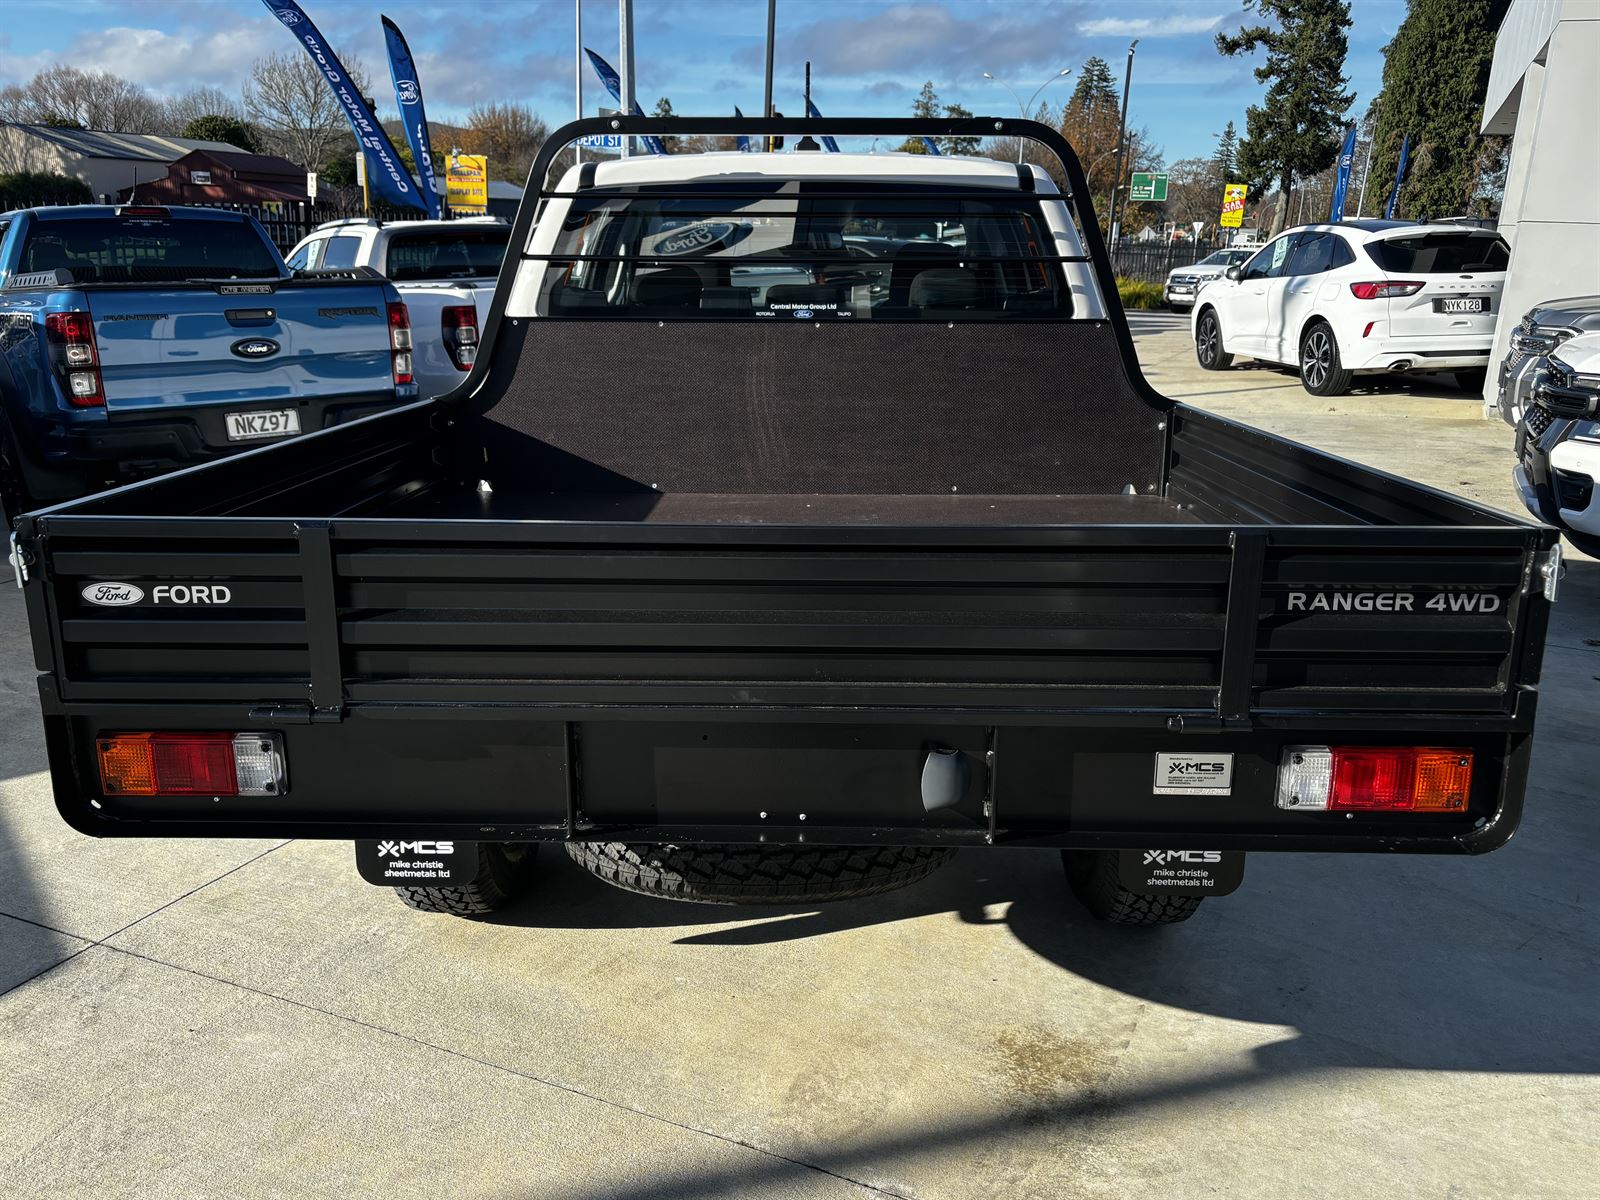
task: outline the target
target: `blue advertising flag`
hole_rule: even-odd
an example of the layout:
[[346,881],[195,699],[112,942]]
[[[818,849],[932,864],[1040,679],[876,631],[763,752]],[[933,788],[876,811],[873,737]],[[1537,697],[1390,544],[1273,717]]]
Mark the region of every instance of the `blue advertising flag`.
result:
[[[751,151],[750,140],[746,135],[740,134],[736,138],[736,149],[740,152],[747,152]],[[734,114],[735,118],[742,119],[743,115],[738,106],[735,106]]]
[[[585,53],[588,57],[597,75],[611,96],[620,106],[622,101],[620,77],[607,61],[593,51],[585,47]],[[648,150],[654,154],[666,154],[666,148],[659,138],[652,135],[644,135],[640,138]],[[632,106],[629,116],[646,116],[636,101]]]
[[1338,169],[1329,218],[1329,222],[1337,222],[1343,219],[1347,195],[1355,152],[1357,128],[1353,125],[1348,131],[1343,144],[1338,161]]
[[304,47],[323,75],[343,108],[368,164],[367,175],[370,187],[392,204],[427,209],[426,204],[386,134],[345,69],[309,18],[294,0],[263,0],[264,4]]
[[422,198],[430,218],[439,219],[444,215],[439,184],[434,170],[421,88],[415,64],[407,43],[399,27],[386,16],[381,16],[387,46],[390,69],[397,105],[421,183]]
[[[838,144],[833,137],[825,135],[820,139],[826,151],[836,153],[840,152]],[[822,115],[815,105],[807,98],[807,116],[814,119],[821,119]]]
[[939,157],[942,153],[933,139],[923,136],[921,139],[928,153]]
[[1394,219],[1399,194],[1405,175],[1408,163],[1409,149],[1409,134],[1403,140],[1398,163],[1396,179],[1385,210],[1385,220]]

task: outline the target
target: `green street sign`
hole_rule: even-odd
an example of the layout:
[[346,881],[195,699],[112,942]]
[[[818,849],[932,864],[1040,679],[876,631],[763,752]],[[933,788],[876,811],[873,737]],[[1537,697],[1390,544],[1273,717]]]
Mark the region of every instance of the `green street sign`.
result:
[[1168,173],[1157,173],[1135,172],[1132,176],[1129,194],[1129,201],[1166,202],[1168,193]]

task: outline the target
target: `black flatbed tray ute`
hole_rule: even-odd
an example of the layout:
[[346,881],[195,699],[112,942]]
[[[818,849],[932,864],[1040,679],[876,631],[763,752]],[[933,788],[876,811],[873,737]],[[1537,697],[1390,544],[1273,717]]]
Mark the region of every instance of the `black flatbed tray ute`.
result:
[[[1522,809],[1543,643],[1560,557],[1553,531],[1168,400],[1145,383],[1074,152],[1047,126],[982,120],[584,120],[558,131],[534,164],[472,373],[451,395],[22,517],[13,554],[26,594],[57,805],[72,827],[99,836],[282,836],[365,840],[367,877],[406,884],[371,854],[417,868],[404,894],[419,906],[478,912],[509,896],[531,843],[559,842],[614,883],[694,899],[805,898],[811,868],[867,891],[905,881],[949,847],[1060,847],[1079,895],[1111,920],[1174,920],[1235,882],[1245,850],[1484,853],[1510,838]],[[579,135],[1027,136],[1060,159],[1066,193],[1041,172],[978,160],[792,153],[630,159],[546,181],[555,152]],[[761,864],[785,865],[787,888],[761,890]]]

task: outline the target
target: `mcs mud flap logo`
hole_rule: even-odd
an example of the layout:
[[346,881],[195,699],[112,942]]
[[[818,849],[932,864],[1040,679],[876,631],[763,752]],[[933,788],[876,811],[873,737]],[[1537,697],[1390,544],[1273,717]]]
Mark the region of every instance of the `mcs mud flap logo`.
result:
[[380,841],[376,853],[381,857],[397,857],[410,854],[425,855],[447,855],[455,853],[453,841]]
[[1176,864],[1212,864],[1222,862],[1222,851],[1164,850],[1145,850],[1143,860],[1144,865],[1166,866]]

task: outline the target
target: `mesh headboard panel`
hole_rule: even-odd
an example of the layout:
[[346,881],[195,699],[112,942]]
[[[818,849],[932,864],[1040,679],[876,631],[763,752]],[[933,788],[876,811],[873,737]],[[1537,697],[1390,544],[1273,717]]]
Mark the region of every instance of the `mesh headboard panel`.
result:
[[457,428],[470,461],[498,490],[595,492],[654,487],[671,492],[898,494],[1081,494],[1118,492],[1131,482],[1142,492],[1160,480],[1164,410],[1158,399],[1145,399],[1124,372],[1113,330],[1106,322],[987,324],[756,324],[745,322],[639,322],[505,319],[496,334],[490,373]]

